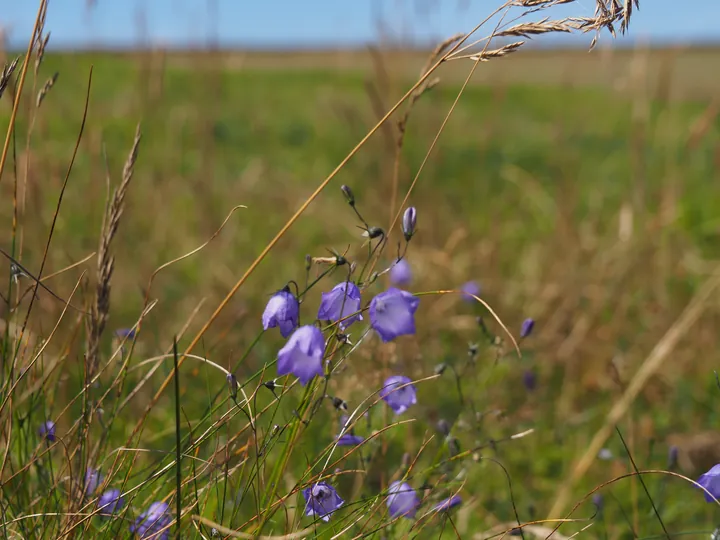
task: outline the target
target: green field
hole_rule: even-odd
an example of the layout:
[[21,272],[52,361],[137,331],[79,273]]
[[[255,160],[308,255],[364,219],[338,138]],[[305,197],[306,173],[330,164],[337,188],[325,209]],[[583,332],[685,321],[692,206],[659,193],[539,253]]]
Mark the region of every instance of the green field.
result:
[[[412,293],[456,288],[477,279],[485,299],[517,338],[524,317],[537,320],[535,333],[521,343],[522,359],[487,311],[450,294],[421,296],[416,335],[385,345],[374,337],[353,352],[326,389],[355,409],[393,373],[423,379],[442,361],[462,372],[462,402],[450,368],[439,378],[418,383],[418,404],[398,419],[415,421],[390,428],[334,466],[346,471],[334,481],[347,506],[315,532],[369,537],[386,506],[379,494],[399,473],[404,452],[413,456],[412,487],[435,486],[424,493],[429,504],[459,490],[464,502],[449,523],[438,517],[392,524],[390,534],[440,538],[483,538],[482,532],[514,521],[513,499],[520,521],[544,520],[592,439],[654,349],[716,273],[720,250],[720,135],[716,83],[708,68],[720,52],[627,51],[616,58],[569,51],[534,52],[479,65],[477,80],[466,88],[408,199],[420,216],[407,256],[414,273]],[[135,438],[130,435],[173,365],[171,355],[141,384],[156,362],[144,362],[170,352],[176,335],[181,353],[259,253],[310,194],[414,82],[423,55],[387,55],[381,63],[330,60],[320,53],[291,55],[154,54],[51,54],[44,59],[37,78],[30,72],[0,188],[4,248],[36,275],[80,126],[91,65],[93,72],[87,122],[58,216],[43,275],[60,270],[97,252],[108,187],[118,185],[138,122],[142,132],[135,172],[111,251],[115,256],[109,317],[99,354],[104,365],[117,348],[112,332],[138,322],[153,270],[207,242],[236,205],[244,205],[205,249],[159,272],[147,296],[156,303],[145,319],[134,346],[115,358],[91,390],[65,408],[83,387],[86,317],[70,309],[13,395],[11,414],[3,413],[5,444],[12,424],[10,452],[2,472],[5,522],[32,513],[59,512],[63,516],[14,522],[4,535],[55,537],[80,509],[72,494],[88,455],[126,491],[138,485],[121,520],[95,518],[76,525],[88,534],[115,538],[153,499],[175,504],[175,395],[170,383]],[[193,352],[233,371],[253,399],[254,429],[229,399],[224,373],[188,357],[179,370],[186,537],[210,536],[210,528],[192,519],[196,514],[235,530],[254,532],[256,512],[319,472],[338,428],[339,413],[324,399],[309,425],[299,424],[292,410],[301,407],[302,388],[289,388],[279,405],[261,382],[275,378],[274,358],[283,341],[276,331],[266,331],[255,345],[268,296],[291,280],[305,284],[305,256],[328,257],[331,249],[362,265],[369,251],[339,185],[350,185],[367,222],[386,229],[415,176],[470,67],[455,64],[411,110],[394,197],[395,119],[378,131],[316,199],[222,311]],[[684,330],[617,424],[639,469],[667,469],[668,437],[679,437],[681,472],[696,480],[706,462],[696,457],[693,435],[717,426],[718,295],[714,292],[695,305],[698,320]],[[556,533],[567,536],[589,525],[580,538],[663,538],[662,527],[637,476],[603,487],[604,511],[599,515],[588,498]],[[718,512],[695,487],[677,477],[652,474],[643,480],[667,530],[707,538],[718,523]],[[560,519],[595,487],[634,469],[616,431],[601,445],[612,452],[612,459],[595,459],[572,488]],[[64,300],[80,282],[71,303],[89,310],[96,287],[97,261],[95,257],[43,282]],[[65,305],[41,289],[29,323],[30,348],[21,351],[16,370],[27,366],[58,320]],[[263,534],[282,535],[311,526],[301,494],[294,492],[264,524]],[[339,268],[309,291],[301,311],[307,325],[315,316],[321,293],[343,279],[346,269]],[[7,328],[3,374],[9,375],[8,347],[31,299],[29,293],[13,313],[3,304],[2,318]],[[393,419],[380,402],[355,427],[365,438]],[[483,448],[448,462],[452,449],[434,427],[441,418],[451,423],[461,451]],[[46,453],[35,427],[48,417],[56,421],[59,443]],[[269,484],[295,429],[300,433],[276,486]],[[396,227],[378,268],[388,267],[401,237]],[[8,126],[12,96],[9,89],[0,101],[0,126]],[[38,109],[35,96],[55,71],[60,75]],[[93,403],[102,407],[83,435],[80,420]],[[481,351],[473,367],[467,369],[468,344],[478,342]],[[522,383],[526,370],[537,372],[537,389],[529,392]],[[490,344],[475,321],[480,314],[498,341]],[[368,291],[364,303],[388,284],[383,276]],[[19,226],[13,235],[13,196],[17,189]],[[538,75],[546,63],[565,75]],[[612,65],[603,77],[587,65]],[[15,306],[18,289],[2,290]],[[532,429],[524,438],[490,444]],[[20,294],[33,283],[20,277]],[[314,264],[310,278],[328,267]]]

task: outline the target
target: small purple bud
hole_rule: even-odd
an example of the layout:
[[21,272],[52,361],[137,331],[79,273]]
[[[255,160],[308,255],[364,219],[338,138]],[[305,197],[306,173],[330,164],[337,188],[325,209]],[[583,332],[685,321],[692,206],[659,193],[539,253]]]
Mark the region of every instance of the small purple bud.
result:
[[415,232],[417,221],[417,213],[415,207],[408,207],[405,211],[402,220],[402,228],[405,239],[407,242],[411,239]]
[[451,497],[442,501],[434,507],[434,511],[439,512],[444,511],[448,511],[453,508],[462,504],[462,500],[459,495],[455,495]]
[[668,464],[667,468],[670,470],[674,469],[678,463],[678,447],[674,445],[669,448],[668,457]]
[[531,392],[535,390],[537,385],[537,378],[536,374],[534,370],[529,369],[523,372],[523,383],[526,389]]
[[355,204],[355,198],[353,193],[350,187],[346,185],[342,185],[341,188],[340,188],[347,201],[350,206],[354,206]]
[[535,322],[532,318],[528,318],[523,321],[521,328],[520,337],[525,338],[529,336],[532,332],[535,324]]
[[355,446],[360,445],[364,441],[363,437],[362,437],[348,433],[346,433],[337,438],[337,446]]
[[596,507],[599,514],[602,513],[604,506],[604,499],[601,493],[595,493],[592,498],[592,502]]
[[469,281],[461,286],[461,290],[464,294],[463,295],[463,299],[467,302],[472,303],[476,302],[474,296],[479,297],[481,290],[480,285],[475,281]]
[[38,430],[39,436],[48,440],[46,441],[53,442],[56,440],[56,426],[54,422],[49,420],[42,424]]

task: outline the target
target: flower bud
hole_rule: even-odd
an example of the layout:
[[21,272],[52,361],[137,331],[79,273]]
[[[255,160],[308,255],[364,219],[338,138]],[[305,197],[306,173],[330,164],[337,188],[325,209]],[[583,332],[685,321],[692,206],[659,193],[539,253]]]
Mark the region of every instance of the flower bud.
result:
[[529,336],[532,332],[534,327],[535,322],[532,318],[528,318],[523,321],[520,334],[521,338],[525,338]]
[[347,403],[342,399],[337,397],[332,397],[333,406],[338,410],[343,410],[347,411],[348,407]]
[[373,239],[380,237],[383,237],[385,234],[383,228],[373,226],[368,228],[365,234],[368,238]]
[[405,210],[402,220],[402,228],[404,236],[406,241],[409,241],[412,237],[415,231],[417,220],[417,215],[415,207],[410,207]]
[[445,436],[448,436],[450,432],[450,426],[448,422],[444,419],[441,419],[437,422],[436,427],[439,432]]
[[440,375],[442,375],[446,369],[447,368],[447,364],[443,363],[439,363],[441,364],[436,365],[434,369],[434,373]]
[[343,184],[340,188],[347,201],[350,206],[354,206],[355,204],[355,198],[353,193],[349,186]]
[[228,372],[227,376],[227,380],[229,388],[231,398],[234,399],[237,397],[238,387],[238,383],[236,378],[234,374]]

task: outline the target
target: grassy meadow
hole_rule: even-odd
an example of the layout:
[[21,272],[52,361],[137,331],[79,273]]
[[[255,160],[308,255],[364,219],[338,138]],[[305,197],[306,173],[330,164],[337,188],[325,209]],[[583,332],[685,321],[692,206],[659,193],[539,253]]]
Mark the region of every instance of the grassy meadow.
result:
[[[129,526],[154,501],[166,501],[175,517],[177,480],[182,483],[182,538],[219,536],[256,534],[354,538],[487,538],[533,520],[570,517],[552,536],[615,539],[680,537],[708,538],[720,520],[717,507],[704,501],[702,492],[680,477],[656,473],[626,477],[601,488],[602,507],[592,503],[592,489],[634,471],[628,450],[639,470],[669,470],[695,479],[720,459],[717,439],[700,449],[697,435],[717,428],[720,388],[717,381],[720,309],[716,287],[720,254],[720,140],[716,79],[708,74],[720,51],[529,51],[479,64],[421,171],[421,165],[472,65],[456,61],[438,71],[440,81],[412,106],[400,159],[396,160],[398,113],[374,134],[272,249],[194,345],[192,353],[234,373],[242,390],[233,401],[224,371],[191,356],[182,360],[175,390],[172,340],[182,354],[262,249],[323,180],[416,80],[426,53],[341,53],[47,53],[36,76],[31,63],[0,187],[4,250],[37,276],[81,123],[91,65],[92,81],[86,122],[44,263],[43,281],[62,301],[40,288],[22,340],[17,339],[32,297],[30,277],[10,278],[10,260],[4,260],[2,430],[2,534],[7,538],[130,537]],[[314,261],[306,271],[306,256],[357,261],[356,277],[368,258],[368,243],[340,188],[351,187],[364,220],[387,231],[395,215],[410,204],[418,210],[417,232],[408,246],[412,293],[456,289],[470,280],[517,340],[525,318],[535,319],[534,333],[519,342],[522,358],[489,310],[456,294],[420,294],[416,334],[385,343],[365,332],[370,316],[348,328],[353,347],[333,338],[335,374],[302,388],[291,374],[269,389],[282,339],[276,328],[262,332],[261,314],[272,293],[294,280],[302,292],[308,280],[321,279],[302,297],[301,320],[311,325],[323,293],[347,277],[349,267]],[[98,285],[98,253],[108,195],[120,184],[138,123],[142,134],[122,214],[109,248],[114,258],[107,325],[99,337],[99,374],[88,384],[89,319]],[[87,466],[102,470],[104,486],[122,489],[126,503],[114,520],[88,515],[96,507],[80,486]],[[346,501],[327,523],[306,516],[302,490],[322,476]],[[383,494],[390,482],[404,476],[424,501],[416,520],[389,519]],[[376,395],[386,378],[397,373],[417,381],[417,404],[396,417]],[[354,431],[367,440],[360,447],[332,447],[343,415],[356,410]],[[403,235],[395,225],[375,270],[391,266]],[[458,492],[464,503],[447,514],[432,513],[432,505]],[[363,306],[389,285],[387,273],[363,289]],[[13,86],[0,99],[0,126],[9,125]],[[525,527],[525,538],[547,537],[557,521]],[[56,423],[56,441],[43,440],[37,428],[48,419]],[[121,344],[114,332],[139,324],[138,333]],[[210,240],[200,251],[153,274],[157,268]],[[55,72],[58,79],[37,107],[37,93]],[[621,439],[607,415],[619,403]],[[678,463],[667,463],[670,445],[678,447]],[[178,426],[183,460],[176,469]],[[347,402],[345,413],[323,394]],[[443,419],[451,426],[449,436],[436,426]],[[400,203],[419,173],[406,205]]]

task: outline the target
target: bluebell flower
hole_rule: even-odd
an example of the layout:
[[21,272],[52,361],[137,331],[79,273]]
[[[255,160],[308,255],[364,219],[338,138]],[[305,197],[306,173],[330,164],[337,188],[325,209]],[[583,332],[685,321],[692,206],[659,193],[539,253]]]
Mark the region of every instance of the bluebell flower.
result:
[[323,521],[328,522],[332,513],[343,505],[344,502],[333,487],[324,482],[319,482],[303,490],[303,495],[306,501],[305,515],[310,516],[316,516],[322,519]]
[[472,297],[474,296],[479,297],[481,290],[480,285],[475,281],[469,281],[461,286],[461,291],[464,293],[462,297],[467,302],[473,303],[477,301]]
[[369,313],[372,327],[378,334],[383,342],[388,342],[402,335],[410,335],[415,334],[415,314],[419,305],[419,299],[406,291],[391,287],[373,298],[369,307]]
[[667,468],[670,470],[674,469],[678,463],[678,446],[673,445],[669,448],[668,455],[668,463]]
[[88,467],[86,471],[84,482],[84,491],[85,495],[89,496],[95,493],[100,484],[102,484],[104,476],[99,472],[101,471]]
[[329,321],[336,322],[342,320],[340,324],[341,328],[346,328],[354,322],[358,320],[363,320],[363,316],[359,313],[361,302],[361,294],[359,288],[353,282],[347,281],[337,285],[330,291],[321,295],[321,301],[318,313],[318,319],[322,321]]
[[337,438],[337,446],[355,446],[359,445],[364,441],[363,437],[348,433],[346,433]]
[[447,511],[453,508],[462,504],[462,499],[458,494],[453,496],[438,503],[434,508],[434,511],[438,512],[443,511]]
[[535,322],[532,318],[528,318],[523,321],[521,326],[521,330],[520,335],[521,338],[525,338],[529,336],[532,332],[535,324]]
[[396,414],[401,414],[407,410],[410,406],[417,403],[415,386],[411,384],[411,379],[404,376],[391,376],[386,380],[379,396],[391,407]]
[[129,340],[133,340],[135,338],[136,332],[134,328],[119,328],[114,333],[117,338],[121,340],[125,339]]
[[388,488],[388,495],[387,504],[391,517],[394,518],[401,516],[409,518],[414,518],[419,504],[419,499],[416,493],[408,483],[399,481],[391,482]]
[[297,298],[286,288],[275,293],[270,299],[267,304],[262,317],[263,328],[266,330],[270,328],[279,327],[281,335],[286,338],[289,336],[298,325],[299,317],[299,304]]
[[122,498],[120,490],[116,489],[108,489],[99,498],[97,505],[101,515],[109,516],[119,511],[124,504],[124,498]]
[[412,280],[412,273],[410,265],[404,258],[395,263],[391,268],[389,274],[391,283],[396,285],[403,286],[410,284]]
[[45,439],[50,442],[54,442],[56,439],[56,426],[54,422],[49,420],[42,424],[38,430],[40,437]]
[[278,352],[277,361],[278,375],[295,374],[304,387],[315,375],[324,376],[323,365],[323,358],[325,345],[323,334],[316,326],[307,325],[299,328],[292,334],[282,349]]
[[717,464],[708,471],[700,476],[697,482],[699,484],[707,490],[704,495],[707,502],[714,502],[713,496],[716,499],[720,499],[720,464]]
[[168,540],[170,535],[169,530],[169,526],[172,520],[171,516],[168,511],[168,505],[163,502],[155,502],[150,505],[147,511],[141,514],[134,524],[130,526],[130,531],[141,538],[151,538],[154,540]]
[[595,493],[592,498],[592,502],[596,507],[599,515],[601,515],[603,511],[604,507],[604,499],[601,493]]
[[402,228],[405,239],[407,242],[411,239],[415,232],[417,220],[417,213],[415,207],[408,207],[405,211],[403,215],[402,222]]
[[525,387],[528,391],[535,391],[537,384],[537,376],[534,370],[528,369],[523,372],[523,383]]

